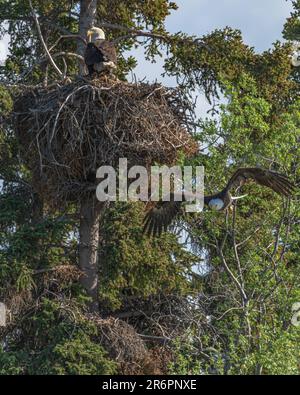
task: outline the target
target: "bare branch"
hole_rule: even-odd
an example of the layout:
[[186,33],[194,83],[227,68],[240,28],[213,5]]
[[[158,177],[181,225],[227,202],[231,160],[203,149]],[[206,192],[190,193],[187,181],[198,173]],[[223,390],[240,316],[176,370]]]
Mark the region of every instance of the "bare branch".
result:
[[[53,59],[60,57],[74,57],[78,59],[83,63],[84,63],[84,58],[80,55],[76,53],[72,52],[68,52],[62,51],[51,55]],[[39,60],[30,67],[21,73],[19,79],[21,79],[25,77],[36,67],[41,65],[46,62],[50,63],[49,62],[49,58],[47,57],[45,57]]]
[[[56,42],[49,48],[49,52],[51,52],[60,42],[61,41],[65,39],[71,39],[80,40],[86,45],[87,43],[85,39],[79,35],[71,34],[67,34],[60,36]],[[78,56],[80,56],[79,54]]]
[[33,274],[34,275],[42,274],[46,273],[53,272],[65,269],[78,270],[75,266],[67,265],[61,265],[51,268],[39,269],[34,271]]
[[248,299],[248,298],[244,289],[242,285],[229,267],[225,258],[223,251],[224,246],[226,242],[228,234],[228,213],[227,211],[225,219],[226,225],[226,232],[224,237],[221,243],[219,245],[217,242],[217,251],[221,259],[224,268],[227,273],[234,283],[238,289],[240,293],[242,298],[243,304],[247,303]]
[[45,51],[48,58],[51,64],[59,75],[61,77],[63,77],[63,74],[54,61],[48,49],[43,37],[38,19],[37,15],[36,14],[32,5],[32,1],[30,0],[29,1],[29,3],[31,10],[36,26],[38,35]]
[[237,207],[235,203],[233,206],[233,210],[232,229],[232,237],[234,253],[236,259],[239,276],[241,284],[241,285],[244,289],[244,281],[243,274],[241,266],[240,258],[239,257],[237,244],[236,237],[236,209]]
[[118,38],[114,40],[114,43],[117,43],[123,40],[130,38],[134,38],[139,36],[144,37],[155,39],[169,43],[174,42],[175,40],[183,43],[187,43],[197,45],[201,47],[205,47],[206,49],[210,50],[208,46],[201,41],[201,39],[184,38],[180,38],[176,37],[176,38],[166,34],[162,34],[139,30],[130,28],[117,24],[113,24],[106,22],[99,22],[99,26],[110,29],[115,30],[120,30],[126,32],[127,34]]
[[147,341],[156,341],[164,344],[172,341],[170,340],[172,339],[165,337],[155,336],[140,334],[138,332],[138,336],[144,340]]
[[[61,51],[61,52],[56,53],[52,55],[53,58],[62,57],[74,57],[78,59],[83,62],[84,62],[84,58],[80,55],[76,53],[72,52]],[[46,59],[42,60],[45,61],[46,61]]]
[[238,280],[229,267],[226,260],[224,255],[222,249],[219,249],[218,251],[222,261],[224,267],[227,273],[233,281],[237,287],[244,301],[247,301],[248,299],[248,298],[242,286]]

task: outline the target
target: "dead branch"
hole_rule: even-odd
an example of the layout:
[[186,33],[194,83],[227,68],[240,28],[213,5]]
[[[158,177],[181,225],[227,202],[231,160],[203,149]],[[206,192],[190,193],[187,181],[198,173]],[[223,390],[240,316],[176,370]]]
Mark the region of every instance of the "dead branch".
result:
[[146,341],[153,341],[158,342],[164,344],[169,343],[173,340],[167,337],[155,336],[140,334],[138,332],[138,336],[142,339]]
[[177,42],[198,45],[196,46],[204,47],[209,50],[210,50],[208,46],[201,41],[201,39],[183,38],[173,37],[169,35],[156,33],[129,28],[118,24],[114,24],[106,22],[99,22],[99,26],[110,29],[115,30],[120,30],[126,32],[127,34],[118,38],[114,40],[114,43],[117,43],[123,40],[140,36],[141,37],[145,37],[159,40],[167,43],[171,43],[175,41]]
[[228,265],[224,255],[223,250],[225,244],[228,236],[228,213],[227,211],[225,219],[226,225],[226,230],[225,235],[222,241],[222,242],[217,244],[217,251],[219,256],[220,256],[223,266],[225,270],[236,286],[239,291],[243,301],[243,303],[247,303],[248,299],[247,295],[242,285]]
[[29,4],[31,9],[32,15],[34,19],[39,37],[46,54],[51,64],[59,75],[61,77],[63,77],[63,74],[59,68],[54,61],[48,49],[43,37],[38,19],[37,15],[36,14],[32,5],[32,1],[30,0],[29,0]]
[[[71,34],[66,34],[61,36],[60,36],[54,44],[49,48],[49,52],[51,52],[62,40],[69,39],[81,40],[86,46],[87,44],[87,43],[85,39],[79,35]],[[80,56],[79,54],[78,56]]]

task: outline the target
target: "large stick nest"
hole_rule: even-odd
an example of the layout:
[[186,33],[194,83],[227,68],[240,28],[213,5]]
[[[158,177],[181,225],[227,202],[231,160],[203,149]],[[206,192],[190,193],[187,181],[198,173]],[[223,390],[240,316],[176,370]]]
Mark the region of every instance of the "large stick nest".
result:
[[102,165],[116,166],[120,158],[127,158],[129,165],[143,165],[147,167],[155,163],[171,165],[175,163],[178,152],[183,151],[188,158],[197,152],[198,146],[192,138],[188,128],[190,103],[182,98],[178,90],[163,87],[159,84],[130,84],[105,76],[92,80],[81,79],[66,85],[28,89],[16,98],[14,110],[14,124],[20,142],[22,156],[33,173],[34,181],[38,191],[50,202],[73,200],[88,190],[89,183],[94,183],[96,171]]

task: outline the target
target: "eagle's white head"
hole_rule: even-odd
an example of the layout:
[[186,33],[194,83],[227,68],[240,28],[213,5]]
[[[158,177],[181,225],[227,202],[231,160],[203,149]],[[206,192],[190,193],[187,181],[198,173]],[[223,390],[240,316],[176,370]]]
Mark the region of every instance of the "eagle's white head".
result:
[[224,204],[223,200],[218,198],[214,198],[209,201],[208,205],[210,208],[210,209],[218,211],[222,209],[224,205]]
[[291,56],[291,62],[292,66],[297,67],[299,67],[300,65],[300,43],[297,43],[293,45],[293,52]]
[[99,40],[105,40],[105,34],[103,30],[99,28],[95,27],[90,28],[87,33],[88,41],[88,42],[92,42],[94,43]]

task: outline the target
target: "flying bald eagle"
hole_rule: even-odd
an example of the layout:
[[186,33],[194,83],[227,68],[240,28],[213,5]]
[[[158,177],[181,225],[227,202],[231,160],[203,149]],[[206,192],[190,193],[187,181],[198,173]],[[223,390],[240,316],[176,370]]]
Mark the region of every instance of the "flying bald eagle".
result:
[[90,77],[94,73],[100,73],[105,70],[111,71],[116,68],[117,62],[117,55],[115,47],[113,43],[105,39],[105,34],[103,30],[96,27],[92,27],[87,33],[88,43],[85,52],[84,56],[84,60],[88,70]]
[[[232,176],[223,190],[212,195],[204,196],[204,204],[213,210],[221,211],[225,210],[231,206],[235,200],[245,197],[246,195],[238,197],[233,197],[230,192],[232,188],[241,186],[249,180],[253,179],[256,183],[270,188],[278,194],[288,197],[292,195],[295,187],[286,176],[273,171],[267,170],[260,168],[239,168]],[[186,201],[187,195],[175,193],[170,193],[170,201],[160,201],[145,214],[144,221],[144,227],[143,232],[150,236],[160,236],[163,231],[167,231],[169,225],[172,223],[176,216],[182,212],[182,204]],[[180,199],[182,196],[182,201],[175,201]]]

